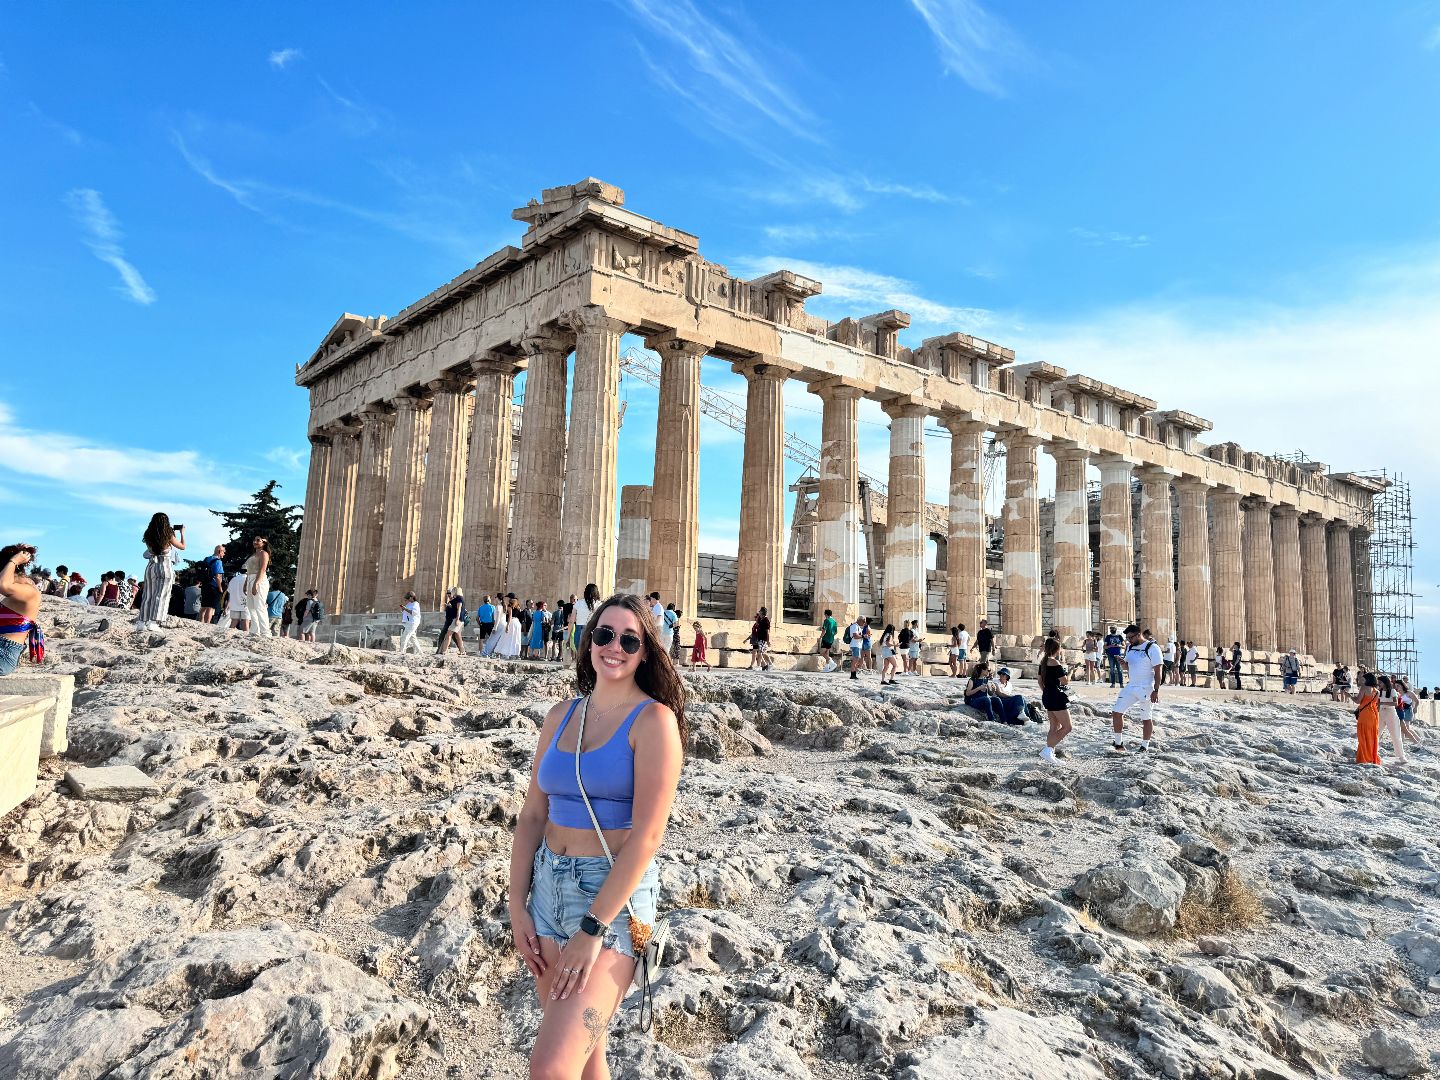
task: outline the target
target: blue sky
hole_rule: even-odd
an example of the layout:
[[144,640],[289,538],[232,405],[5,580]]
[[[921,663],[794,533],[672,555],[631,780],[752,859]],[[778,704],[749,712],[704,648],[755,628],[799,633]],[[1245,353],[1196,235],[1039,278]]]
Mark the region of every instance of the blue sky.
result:
[[[0,498],[12,533],[36,538],[45,563],[138,566],[139,532],[156,506],[194,525],[274,477],[302,498],[306,401],[292,374],[341,311],[390,314],[521,234],[508,212],[546,187],[593,175],[624,187],[631,209],[700,235],[704,254],[746,276],[786,265],[826,282],[811,310],[835,319],[900,306],[915,316],[905,341],[960,328],[1211,418],[1216,435],[1264,452],[1303,449],[1336,468],[1392,467],[1408,475],[1416,501],[1418,599],[1428,682],[1440,681],[1439,454],[1429,428],[1440,328],[1440,3],[982,5],[965,0],[704,5],[686,0],[616,0],[612,3],[218,6],[6,5],[0,27],[0,227],[4,373],[0,375]],[[732,551],[738,511],[738,438],[707,423],[702,464],[704,549]],[[622,483],[649,482],[654,391],[628,385]],[[866,406],[862,466],[884,476],[884,415]],[[787,396],[787,422],[810,438],[818,434],[817,404],[796,386]],[[929,460],[932,498],[944,498],[945,443],[937,436]],[[711,361],[704,377],[720,391],[742,391],[738,378]]]

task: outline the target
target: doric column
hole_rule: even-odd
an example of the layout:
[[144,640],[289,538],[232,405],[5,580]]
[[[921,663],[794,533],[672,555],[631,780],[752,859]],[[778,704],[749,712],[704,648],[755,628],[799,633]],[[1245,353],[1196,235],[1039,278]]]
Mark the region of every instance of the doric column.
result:
[[846,626],[858,615],[859,591],[860,512],[858,450],[858,400],[865,394],[862,388],[829,379],[810,388],[822,399],[822,425],[817,512],[813,617],[818,623],[826,609],[832,610],[839,625]]
[[[650,544],[652,487],[646,485],[628,485],[621,488],[619,528],[617,552],[616,591],[645,595],[650,591],[648,567]],[[684,608],[688,618],[696,614],[695,608]]]
[[562,493],[566,466],[566,361],[571,339],[557,334],[549,333],[526,336],[520,346],[529,358],[523,404],[523,413],[513,506],[506,586],[523,600],[582,591],[585,581],[575,588],[561,578]]
[[1354,529],[1351,535],[1351,546],[1353,558],[1353,587],[1357,662],[1373,669],[1378,664],[1375,649],[1374,618],[1370,549],[1370,531],[1362,526]]
[[392,439],[389,480],[386,491],[375,605],[377,612],[399,612],[403,602],[403,596],[413,585],[430,418],[430,402],[426,396],[402,392],[392,400],[396,416]]
[[1277,647],[1282,651],[1293,648],[1303,655],[1309,651],[1305,630],[1305,620],[1302,590],[1299,515],[1298,507],[1278,504],[1272,513],[1272,526]]
[[1103,456],[1097,462],[1101,477],[1100,526],[1100,615],[1102,622],[1116,624],[1121,628],[1135,618],[1134,546],[1131,501],[1131,479],[1134,462],[1118,456]]
[[318,433],[308,436],[311,446],[300,547],[297,564],[296,583],[296,595],[303,596],[304,592],[317,586],[320,555],[324,544],[324,514],[331,454],[331,440],[328,435]]
[[925,406],[901,399],[892,399],[881,404],[891,420],[885,560],[884,620],[899,627],[903,620],[926,620],[927,615],[925,492],[924,422],[928,411]]
[[733,369],[747,378],[747,394],[736,590],[736,618],[747,620],[762,606],[767,608],[773,626],[781,622],[783,614],[783,561],[785,548],[783,384],[789,373],[783,368],[759,358],[734,364]]
[[1198,647],[1209,647],[1214,644],[1207,492],[1210,486],[1195,477],[1182,476],[1175,482],[1180,518],[1177,601],[1178,636],[1183,640],[1194,641]]
[[1004,541],[1001,600],[1001,632],[1019,637],[1024,644],[1041,633],[1042,611],[1037,447],[1041,440],[1019,431],[1008,431],[1000,435],[1006,446],[1006,496],[1003,509]]
[[1300,520],[1301,572],[1305,625],[1305,640],[1311,654],[1321,664],[1333,661],[1331,641],[1330,586],[1325,521],[1317,515],[1307,514]]
[[708,348],[706,344],[670,335],[647,339],[646,344],[660,355],[661,367],[649,538],[647,582],[692,619],[696,613],[698,572],[699,462],[701,361]]
[[329,472],[325,505],[324,546],[321,553],[318,577],[320,598],[329,611],[338,613],[350,610],[346,605],[345,588],[350,546],[359,459],[359,425],[339,428],[332,437],[332,454]]
[[433,395],[430,433],[416,562],[416,580],[414,591],[423,610],[436,610],[443,606],[445,590],[458,582],[468,424],[467,396],[471,385],[468,373],[448,375],[427,384]]
[[1212,494],[1212,545],[1214,632],[1220,644],[1226,647],[1246,640],[1246,593],[1244,569],[1241,497],[1238,491],[1222,488]]
[[1355,586],[1351,528],[1344,521],[1332,521],[1327,532],[1327,556],[1330,593],[1331,629],[1331,652],[1334,661],[1352,667],[1357,663],[1355,603]]
[[1245,641],[1250,650],[1275,651],[1277,646],[1271,504],[1261,497],[1251,496],[1243,500],[1244,519],[1245,601],[1247,635]]
[[961,415],[947,414],[940,421],[951,433],[951,445],[946,597],[947,619],[950,625],[965,624],[973,636],[979,620],[988,616],[986,557],[987,536],[984,509],[983,439],[987,424]]
[[603,307],[588,306],[568,315],[566,321],[576,333],[576,343],[564,495],[560,581],[545,582],[542,595],[579,592],[593,582],[605,596],[614,589],[617,534],[619,395],[619,342],[629,325],[606,315]]
[[1142,628],[1150,628],[1158,642],[1166,642],[1175,631],[1175,605],[1173,521],[1170,485],[1173,475],[1170,471],[1156,467],[1144,467],[1137,472],[1142,482],[1140,522],[1141,526],[1139,611]]
[[[505,582],[512,469],[512,415],[516,361],[505,355],[492,354],[472,360],[471,370],[475,380],[475,407],[470,429],[463,503],[463,520],[458,578],[469,594],[490,592]],[[470,596],[471,603],[478,604],[479,596]]]
[[361,424],[359,460],[345,592],[346,611],[365,612],[374,610],[378,577],[385,495],[389,473],[394,413],[386,409],[371,407],[359,413]]
[[1053,569],[1054,584],[1053,625],[1063,636],[1082,635],[1092,624],[1090,596],[1088,500],[1086,486],[1087,451],[1073,447],[1052,447],[1046,448],[1055,460],[1056,480],[1054,507],[1054,546]]

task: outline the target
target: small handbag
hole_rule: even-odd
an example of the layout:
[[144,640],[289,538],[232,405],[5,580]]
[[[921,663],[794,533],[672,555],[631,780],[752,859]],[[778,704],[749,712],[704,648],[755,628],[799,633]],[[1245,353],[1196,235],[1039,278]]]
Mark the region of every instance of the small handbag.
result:
[[[648,929],[649,937],[637,957],[633,983],[641,992],[639,1028],[642,1032],[648,1032],[653,1024],[654,1012],[652,984],[658,977],[662,964],[662,956],[670,935],[668,918],[658,916],[654,925],[648,927],[637,918],[627,897],[626,905],[633,941],[638,927]],[[577,787],[586,807],[607,860],[613,869],[614,859],[584,788],[581,778],[581,763],[586,715],[590,698],[587,694],[582,703],[579,715],[575,759]]]

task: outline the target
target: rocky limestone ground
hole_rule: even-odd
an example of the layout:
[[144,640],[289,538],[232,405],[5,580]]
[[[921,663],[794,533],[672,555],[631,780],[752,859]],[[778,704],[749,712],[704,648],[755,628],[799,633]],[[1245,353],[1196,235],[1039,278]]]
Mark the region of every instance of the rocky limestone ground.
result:
[[[693,741],[660,870],[674,929],[653,1037],[635,1032],[633,998],[612,1027],[611,1066],[624,1078],[1226,1078],[1416,1076],[1433,1068],[1440,1000],[1440,756],[1421,748],[1404,769],[1353,766],[1351,713],[1332,703],[1165,701],[1160,711],[1161,753],[1111,756],[1100,706],[1077,705],[1067,761],[1041,768],[1039,726],[997,727],[958,705],[959,682],[913,677],[892,688],[820,674],[718,672],[691,677]],[[122,617],[47,603],[52,659],[78,682],[67,758],[46,764],[38,793],[0,825],[0,1076],[22,1080],[142,1077],[519,1078],[539,1018],[528,977],[510,952],[504,905],[510,829],[522,798],[539,718],[571,686],[569,672],[511,663],[386,655],[184,627],[137,634]],[[78,799],[61,781],[66,767],[129,764],[143,770],[159,789],[134,801]]]

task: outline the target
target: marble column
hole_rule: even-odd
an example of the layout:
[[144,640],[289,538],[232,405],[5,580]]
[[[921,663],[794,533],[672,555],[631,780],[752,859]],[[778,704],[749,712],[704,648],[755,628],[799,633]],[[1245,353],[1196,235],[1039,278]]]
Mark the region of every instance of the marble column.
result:
[[1277,648],[1275,609],[1274,567],[1271,504],[1257,495],[1243,499],[1244,521],[1244,590],[1247,634],[1243,641],[1252,650],[1272,652]]
[[947,619],[950,625],[965,624],[973,637],[980,619],[988,617],[986,554],[987,537],[984,510],[983,438],[988,425],[963,415],[947,414],[940,421],[951,432],[951,445],[946,597]]
[[1310,652],[1306,638],[1301,569],[1301,551],[1298,507],[1280,504],[1273,510],[1272,523],[1277,647],[1282,652],[1294,647],[1300,655]]
[[308,436],[311,446],[300,547],[297,563],[296,592],[301,597],[308,589],[317,587],[320,554],[324,545],[324,514],[331,454],[331,440],[327,435],[318,433]]
[[1301,574],[1305,623],[1305,641],[1310,652],[1321,665],[1333,661],[1331,639],[1330,586],[1325,521],[1317,515],[1307,514],[1300,520]]
[[1063,637],[1082,636],[1091,625],[1088,501],[1086,486],[1087,451],[1076,447],[1046,448],[1055,460],[1056,480],[1054,507],[1054,545],[1053,572],[1054,582],[1053,625]]
[[422,610],[437,610],[443,606],[445,590],[456,584],[465,585],[458,580],[467,440],[467,398],[470,386],[469,372],[444,376],[427,384],[433,396],[419,539],[416,558],[416,580],[414,590]]
[[1243,551],[1243,518],[1239,491],[1220,488],[1212,494],[1212,544],[1214,631],[1218,643],[1228,648],[1235,642],[1244,642],[1246,638],[1246,593]]
[[1001,435],[1006,448],[1006,496],[1003,508],[1004,542],[1000,627],[1002,633],[1016,636],[1024,646],[1042,633],[1042,592],[1037,451],[1040,439],[1018,432],[1006,432]]
[[846,627],[859,613],[859,560],[861,519],[859,497],[858,434],[858,402],[864,393],[861,388],[836,381],[827,381],[811,387],[822,400],[822,442],[820,456],[816,535],[816,574],[812,616],[818,624],[827,609],[832,611],[838,624]]
[[665,603],[672,602],[691,619],[697,610],[700,431],[701,360],[708,350],[705,344],[669,335],[647,339],[646,345],[659,354],[661,366],[650,523],[647,578],[651,591],[659,590]]
[[747,378],[746,426],[744,440],[736,596],[736,618],[748,621],[761,606],[767,609],[773,626],[781,623],[783,615],[783,584],[786,522],[785,517],[783,384],[789,373],[785,369],[759,358],[734,364],[733,369]]
[[346,603],[345,591],[359,460],[359,425],[339,428],[332,437],[332,452],[325,506],[324,547],[321,553],[318,580],[319,597],[329,612],[338,613],[351,610]]
[[1354,566],[1351,528],[1345,522],[1335,521],[1330,524],[1327,534],[1327,556],[1330,591],[1331,633],[1331,650],[1334,661],[1352,667],[1357,663]]
[[520,346],[529,358],[524,395],[521,434],[514,494],[507,575],[503,583],[522,600],[581,593],[585,582],[576,587],[561,579],[562,493],[565,473],[567,356],[571,338],[547,333],[526,336]]
[[1121,629],[1135,618],[1134,544],[1131,502],[1131,479],[1134,462],[1121,457],[1103,456],[1097,462],[1101,477],[1100,523],[1100,616],[1103,623],[1116,625]]
[[372,407],[359,413],[361,424],[359,461],[345,590],[346,610],[350,612],[374,611],[378,578],[385,495],[389,473],[394,414],[387,409]]
[[891,420],[885,560],[884,620],[899,628],[904,620],[922,620],[922,627],[927,617],[925,490],[924,422],[928,411],[925,406],[900,399],[892,399],[881,404]]
[[389,481],[386,489],[375,605],[377,612],[398,613],[403,604],[403,595],[413,587],[430,418],[430,400],[420,394],[402,393],[391,400],[397,416],[392,437]]
[[603,597],[614,590],[618,515],[619,343],[629,324],[608,316],[602,307],[588,306],[569,315],[566,320],[576,335],[576,343],[564,490],[560,580],[545,583],[541,595],[579,593],[590,583],[597,584]]
[[1141,527],[1139,612],[1142,629],[1149,628],[1158,642],[1165,643],[1175,632],[1175,596],[1172,498],[1170,488],[1173,472],[1156,467],[1146,467],[1137,471],[1142,482],[1140,520]]
[[1356,658],[1358,663],[1374,669],[1377,664],[1375,647],[1373,599],[1371,586],[1370,531],[1362,527],[1356,527],[1351,534],[1351,546],[1353,558],[1353,582],[1352,586],[1356,641]]
[[516,361],[508,356],[493,354],[473,359],[470,370],[475,379],[474,411],[471,421],[463,504],[463,520],[458,578],[471,604],[478,606],[480,596],[495,589],[505,582],[512,475],[512,415]]
[[1178,635],[1182,640],[1193,641],[1200,649],[1214,646],[1208,511],[1207,504],[1208,485],[1197,478],[1182,476],[1175,483],[1179,506],[1180,521],[1177,596],[1177,615]]
[[[643,596],[650,592],[648,565],[650,545],[652,488],[648,485],[628,485],[621,488],[620,503],[619,532],[617,551],[616,591],[632,593]],[[687,618],[695,616],[695,608],[685,609]]]

